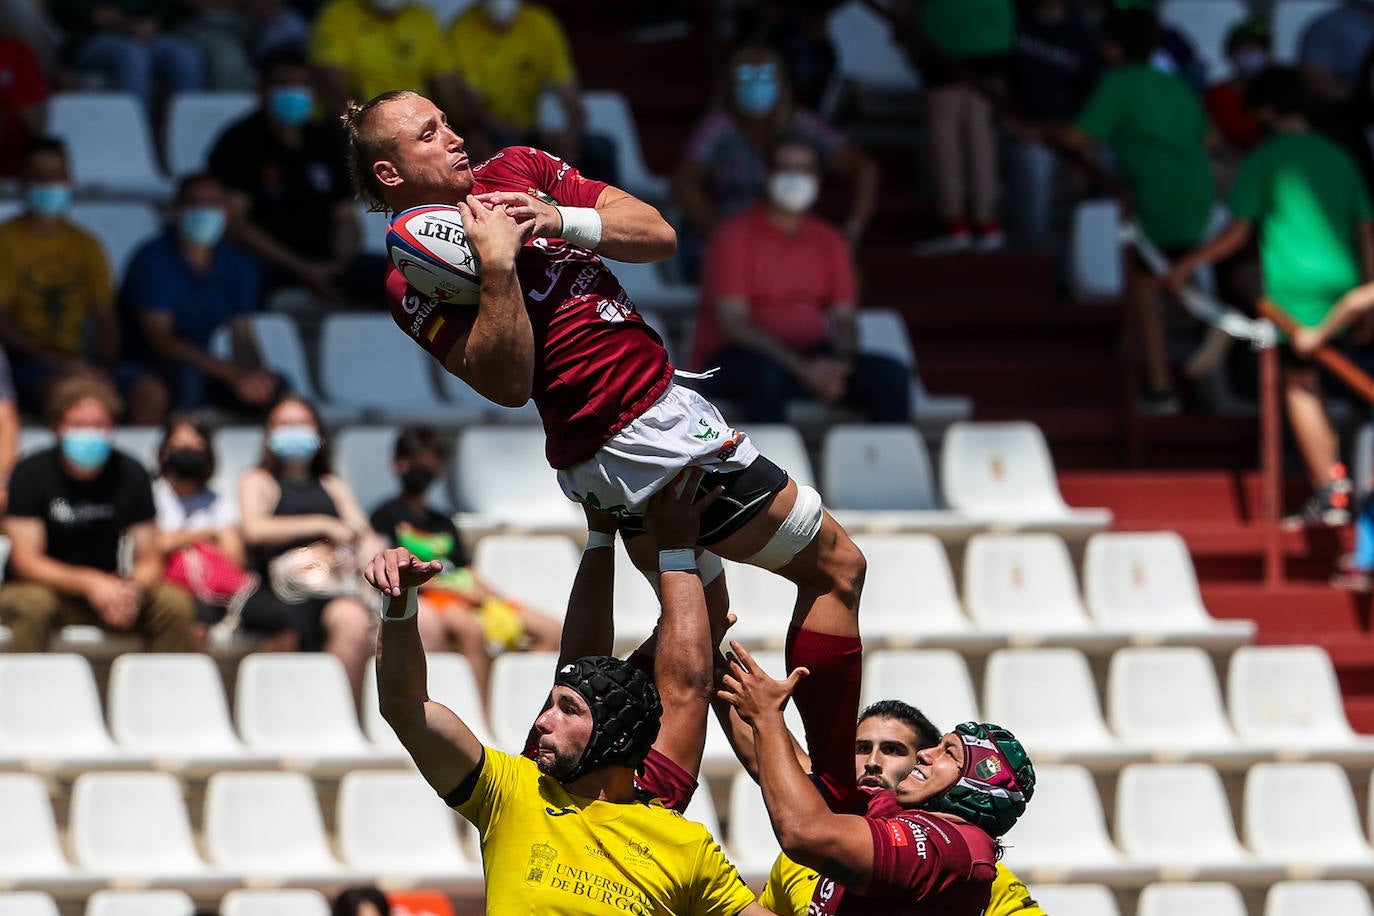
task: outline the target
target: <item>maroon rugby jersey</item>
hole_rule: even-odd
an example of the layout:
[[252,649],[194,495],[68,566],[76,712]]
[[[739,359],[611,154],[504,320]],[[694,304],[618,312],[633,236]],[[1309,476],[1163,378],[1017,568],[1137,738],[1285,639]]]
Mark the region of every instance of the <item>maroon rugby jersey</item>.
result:
[[[546,458],[554,468],[567,468],[589,458],[614,434],[654,403],[667,389],[674,370],[659,335],[645,323],[608,266],[593,253],[556,239],[535,239],[526,244],[516,259],[517,272],[534,337],[535,361],[532,395],[546,431]],[[584,178],[575,168],[549,153],[527,147],[509,147],[474,168],[474,194],[501,191],[547,196],[563,206],[593,207],[605,183]],[[472,327],[478,308],[437,302],[411,287],[393,264],[388,266],[386,287],[391,314],[397,325],[442,363],[458,339]]]
[[924,811],[902,808],[891,790],[883,790],[871,796],[865,816],[872,835],[874,854],[873,873],[867,895],[852,894],[824,874],[818,881],[809,911],[812,916],[916,916],[982,916],[988,904],[996,872],[994,840],[973,825],[955,822]]

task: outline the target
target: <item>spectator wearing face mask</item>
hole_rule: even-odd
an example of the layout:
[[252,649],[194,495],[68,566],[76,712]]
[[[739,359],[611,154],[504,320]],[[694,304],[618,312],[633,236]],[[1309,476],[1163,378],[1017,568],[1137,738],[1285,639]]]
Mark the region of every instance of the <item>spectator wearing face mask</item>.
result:
[[[138,461],[111,448],[115,417],[121,409],[114,388],[95,376],[83,375],[66,379],[52,389],[48,417],[58,437],[58,445],[25,457],[13,470],[9,511],[3,527],[12,544],[8,578],[0,594],[0,621],[11,630],[11,651],[43,651],[56,627],[75,624],[94,625],[112,632],[132,632],[146,637],[153,651],[191,651],[194,610],[191,594],[164,581],[163,557],[158,541],[152,492],[148,475]],[[132,543],[132,563],[126,571],[119,568],[120,540]]]
[[[442,30],[429,6],[407,0],[330,0],[320,10],[310,42],[310,58],[318,73],[323,110],[332,119],[342,115],[350,98],[363,101],[390,90],[408,89],[444,98],[448,89],[435,81],[443,73],[451,69],[445,58],[452,51],[445,47]],[[463,48],[461,54],[475,53],[476,49]]]
[[211,153],[208,169],[229,191],[228,238],[258,258],[264,266],[263,284],[265,293],[286,286],[305,286],[315,295],[334,302],[347,294],[381,301],[383,272],[379,256],[360,255],[358,221],[341,140],[332,127],[311,122],[316,105],[311,69],[300,49],[283,48],[264,59],[260,109],[225,130]]
[[819,192],[820,164],[814,148],[803,138],[783,138],[773,148],[766,200],[723,224],[713,237],[705,261],[702,308],[697,325],[694,354],[697,365],[719,367],[721,372],[704,383],[710,395],[741,404],[749,423],[785,423],[787,402],[808,396],[827,404],[846,404],[864,410],[873,422],[901,423],[910,421],[909,380],[905,367],[890,358],[858,352],[855,315],[856,290],[852,258],[839,231],[809,212]]
[[851,180],[849,210],[842,228],[843,237],[851,246],[861,238],[873,213],[878,181],[877,167],[869,157],[818,116],[794,105],[784,64],[776,50],[761,46],[745,46],[734,52],[725,65],[712,110],[695,129],[673,178],[673,196],[685,212],[689,225],[679,232],[679,246],[689,273],[695,273],[693,259],[718,225],[765,198],[770,149],[783,136],[804,138],[818,154],[821,168],[828,174]]
[[[249,317],[258,310],[260,292],[256,259],[222,239],[227,222],[228,196],[219,181],[206,173],[183,178],[177,191],[172,227],[137,250],[121,292],[121,312],[129,329],[133,352],[125,355],[161,377],[173,393],[176,409],[187,410],[212,406],[261,411],[277,397],[279,380],[259,365]],[[241,360],[219,358],[209,351],[211,335],[222,325],[229,325]]]
[[1271,65],[1271,33],[1267,23],[1257,19],[1249,19],[1235,25],[1228,34],[1225,45],[1226,54],[1232,65],[1234,74],[1230,79],[1219,82],[1210,87],[1204,97],[1204,104],[1210,119],[1218,134],[1232,153],[1242,156],[1264,140],[1264,127],[1245,104],[1245,90],[1250,81]]

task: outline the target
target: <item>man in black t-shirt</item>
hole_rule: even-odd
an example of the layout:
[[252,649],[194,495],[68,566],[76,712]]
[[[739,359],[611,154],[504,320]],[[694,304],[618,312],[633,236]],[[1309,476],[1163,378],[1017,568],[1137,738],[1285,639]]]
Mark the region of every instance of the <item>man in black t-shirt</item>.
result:
[[269,55],[263,65],[262,107],[228,128],[215,144],[207,169],[230,190],[231,208],[230,238],[259,257],[266,266],[263,285],[268,291],[283,286],[305,286],[317,295],[336,301],[343,294],[371,297],[377,303],[384,301],[384,256],[359,254],[358,221],[345,157],[343,136],[327,115],[324,124],[311,122],[315,106],[310,68],[301,50],[285,49]]
[[[89,623],[109,630],[135,632],[147,636],[153,651],[190,651],[195,649],[193,635],[194,604],[189,592],[163,581],[163,559],[156,542],[155,512],[149,475],[135,459],[111,449],[114,419],[120,407],[116,393],[103,380],[77,375],[55,385],[49,400],[49,418],[58,435],[58,445],[23,458],[11,476],[9,511],[2,528],[12,542],[8,579],[0,593],[0,622],[11,629],[13,651],[43,651],[54,627]],[[132,565],[128,576],[119,574],[119,547],[122,536],[132,543]]]

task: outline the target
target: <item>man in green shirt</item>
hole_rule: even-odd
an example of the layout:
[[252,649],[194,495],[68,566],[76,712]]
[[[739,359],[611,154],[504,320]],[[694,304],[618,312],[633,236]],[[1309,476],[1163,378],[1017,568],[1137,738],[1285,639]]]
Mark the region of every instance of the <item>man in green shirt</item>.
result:
[[[1299,73],[1289,68],[1271,68],[1250,83],[1246,100],[1271,136],[1244,159],[1227,203],[1234,219],[1215,239],[1178,261],[1168,280],[1175,289],[1201,266],[1220,260],[1243,248],[1257,227],[1260,234],[1260,253],[1266,295],[1304,328],[1321,327],[1341,296],[1374,273],[1374,208],[1355,161],[1337,145],[1312,131],[1305,113],[1307,101]],[[1339,442],[1325,411],[1317,367],[1285,346],[1284,395],[1290,423],[1315,491],[1300,513],[1288,520],[1291,526],[1348,524],[1351,484],[1339,459]]]
[[[1215,202],[1215,191],[1207,151],[1211,126],[1196,95],[1182,79],[1154,68],[1149,61],[1158,44],[1160,31],[1155,14],[1142,8],[1113,11],[1104,23],[1104,58],[1112,67],[1089,99],[1076,124],[1061,137],[1068,145],[1081,149],[1104,147],[1111,152],[1119,178],[1131,193],[1142,228],[1151,241],[1166,252],[1190,249],[1204,237]],[[1143,264],[1132,259],[1127,277],[1127,305],[1138,318],[1145,359],[1147,391],[1140,407],[1145,414],[1177,413],[1180,404],[1173,388],[1162,316],[1159,283]]]

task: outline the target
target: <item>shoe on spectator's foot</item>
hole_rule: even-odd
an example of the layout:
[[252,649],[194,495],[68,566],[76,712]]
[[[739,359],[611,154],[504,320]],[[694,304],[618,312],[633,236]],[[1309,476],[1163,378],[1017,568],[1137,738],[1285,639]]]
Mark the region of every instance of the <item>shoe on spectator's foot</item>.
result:
[[1006,236],[997,220],[979,225],[977,229],[977,234],[973,244],[974,249],[979,252],[991,252],[998,251],[1004,248],[1006,244]]
[[969,250],[972,244],[972,236],[968,226],[963,220],[948,225],[944,234],[916,243],[912,249],[912,254],[919,256],[938,256],[959,253]]
[[1349,524],[1351,520],[1350,505],[1353,487],[1349,478],[1339,477],[1317,488],[1297,513],[1284,518],[1281,525],[1285,530],[1295,530],[1314,527],[1337,527]]
[[1142,395],[1138,404],[1138,410],[1141,416],[1153,417],[1172,416],[1179,414],[1182,409],[1181,401],[1177,393],[1171,389],[1166,389],[1161,391],[1147,391]]

